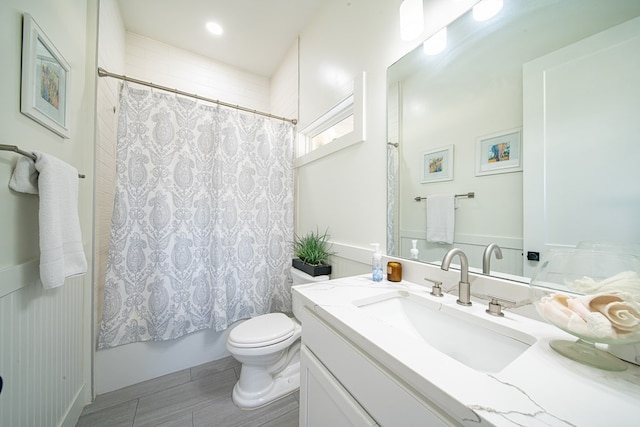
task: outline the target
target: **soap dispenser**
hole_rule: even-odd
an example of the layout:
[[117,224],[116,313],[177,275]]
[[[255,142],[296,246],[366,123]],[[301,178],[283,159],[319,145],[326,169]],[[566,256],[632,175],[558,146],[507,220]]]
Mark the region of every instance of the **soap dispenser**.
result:
[[381,282],[383,278],[382,257],[380,252],[380,248],[378,243],[374,243],[370,244],[374,247],[374,253],[372,261],[372,280],[375,282]]
[[415,260],[419,260],[418,259],[419,250],[417,248],[417,240],[412,240],[412,249],[410,250],[411,258],[411,259]]

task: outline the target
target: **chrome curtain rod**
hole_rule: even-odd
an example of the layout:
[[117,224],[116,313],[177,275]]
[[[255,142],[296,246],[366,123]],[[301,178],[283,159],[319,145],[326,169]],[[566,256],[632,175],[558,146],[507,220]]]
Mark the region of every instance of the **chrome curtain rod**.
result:
[[223,106],[232,108],[251,113],[289,122],[296,126],[297,122],[297,119],[291,119],[256,110],[233,104],[227,103],[222,101],[204,97],[199,95],[190,93],[145,81],[123,75],[112,73],[107,71],[99,66],[98,71],[98,77],[110,77],[162,90],[184,96],[189,97]]
[[[34,162],[37,160],[36,156],[32,153],[25,151],[14,145],[10,145],[0,144],[0,151],[11,151],[22,155],[31,158]],[[79,179],[80,178],[85,178],[85,174],[78,174]]]
[[[475,197],[475,193],[473,192],[467,192],[469,193],[461,194],[455,194],[455,197],[458,198],[460,197],[473,198]],[[422,197],[418,196],[413,199],[417,202],[419,202],[422,200],[426,199],[428,197]]]

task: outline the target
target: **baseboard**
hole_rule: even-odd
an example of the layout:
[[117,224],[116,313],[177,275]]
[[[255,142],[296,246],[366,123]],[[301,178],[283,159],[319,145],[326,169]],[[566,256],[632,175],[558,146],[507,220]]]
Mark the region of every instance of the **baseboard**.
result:
[[79,419],[85,405],[90,402],[86,401],[85,390],[86,383],[80,387],[74,398],[72,403],[58,425],[60,427],[75,427]]

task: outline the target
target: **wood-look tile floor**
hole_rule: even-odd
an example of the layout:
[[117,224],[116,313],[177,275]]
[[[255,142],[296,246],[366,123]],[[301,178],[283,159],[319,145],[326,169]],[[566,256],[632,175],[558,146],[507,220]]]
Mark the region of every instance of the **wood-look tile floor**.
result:
[[265,407],[250,411],[242,410],[235,406],[231,399],[231,392],[240,372],[240,364],[231,357],[230,357],[167,375],[98,396],[93,403],[85,407],[76,427],[149,426],[178,427],[233,426],[297,427],[299,410],[298,393],[287,396]]

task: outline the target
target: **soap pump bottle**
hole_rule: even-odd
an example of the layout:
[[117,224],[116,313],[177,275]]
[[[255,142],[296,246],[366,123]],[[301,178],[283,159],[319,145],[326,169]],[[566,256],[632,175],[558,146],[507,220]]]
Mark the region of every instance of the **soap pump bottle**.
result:
[[410,250],[411,258],[411,259],[415,260],[419,260],[418,259],[419,250],[417,248],[417,240],[412,240],[412,249]]
[[371,244],[374,248],[374,252],[372,262],[372,280],[375,282],[381,282],[383,277],[383,272],[380,248],[378,243],[373,243]]

